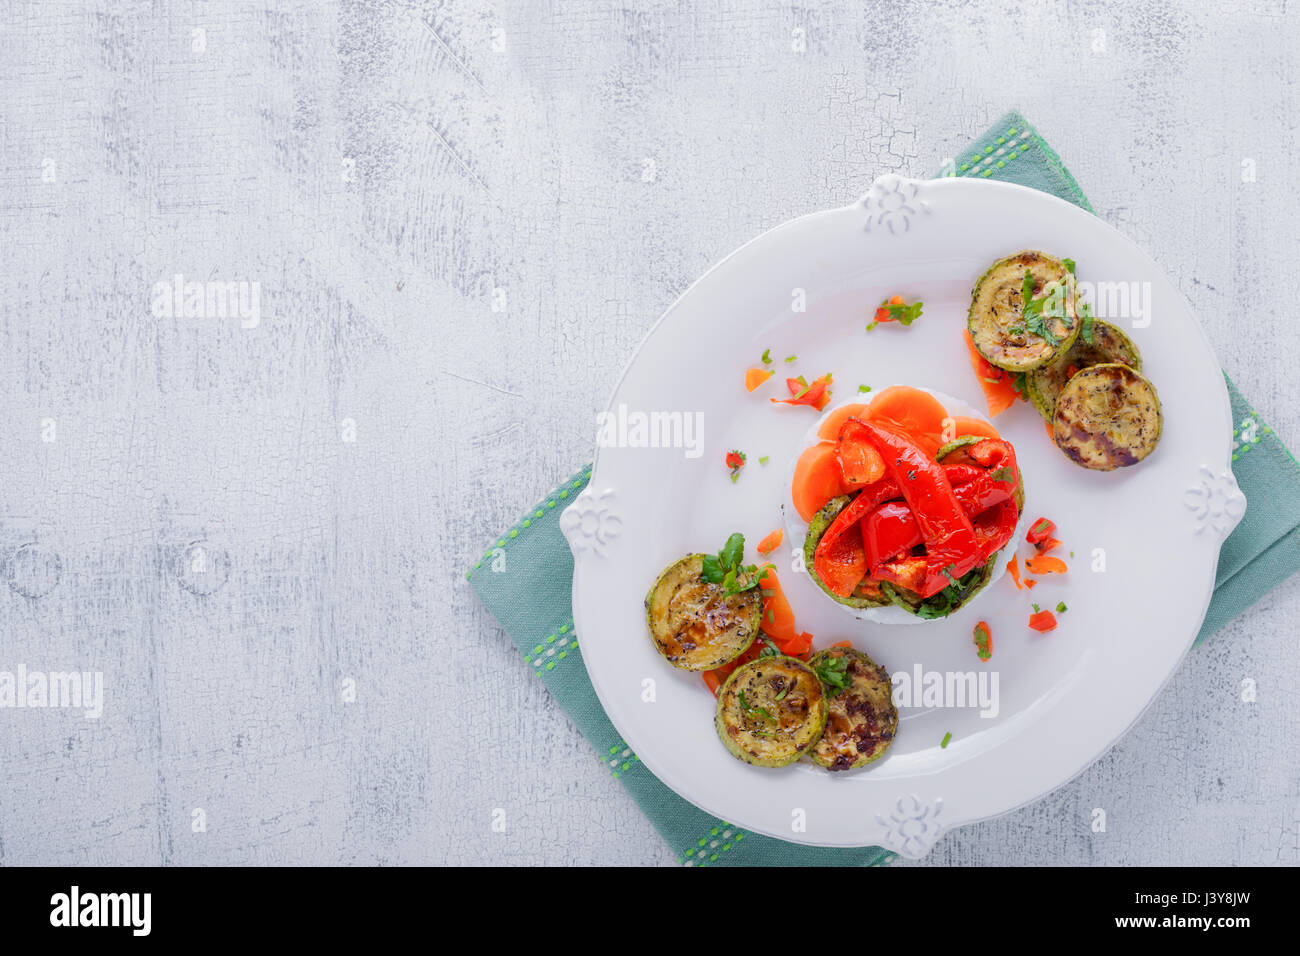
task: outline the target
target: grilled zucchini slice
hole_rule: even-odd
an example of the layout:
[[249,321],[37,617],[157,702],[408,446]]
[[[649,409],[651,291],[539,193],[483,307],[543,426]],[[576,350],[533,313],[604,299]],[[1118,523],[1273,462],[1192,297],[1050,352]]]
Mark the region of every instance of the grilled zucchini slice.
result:
[[670,565],[657,579],[645,599],[647,622],[651,639],[659,653],[673,666],[690,671],[712,670],[734,659],[746,651],[757,637],[761,625],[762,599],[760,589],[755,588],[728,596],[721,585],[708,582],[701,577],[704,554],[691,554]]
[[832,599],[853,608],[885,607],[891,602],[878,586],[865,581],[847,598],[829,591],[815,571],[815,554],[816,548],[827,528],[852,499],[852,495],[843,495],[832,499],[812,518],[803,548],[805,567],[814,582]]
[[808,663],[816,672],[829,660],[842,660],[847,686],[838,691],[828,687],[828,716],[825,731],[809,755],[814,762],[831,771],[857,769],[878,759],[888,750],[897,731],[898,713],[892,699],[892,686],[888,673],[865,653],[852,648],[837,647],[818,652]]
[[1054,441],[1071,460],[1085,468],[1106,471],[1133,465],[1147,457],[1159,442],[1162,429],[1162,411],[1155,388],[1143,375],[1123,363],[1106,363],[1084,369],[1069,379],[1058,397],[1052,423]]
[[[1062,261],[1038,251],[1027,250],[995,262],[975,284],[968,316],[968,328],[977,349],[992,365],[1013,372],[1026,372],[1041,367],[1069,349],[1079,332],[1074,277]],[[1050,338],[1034,331],[1024,314],[1023,289],[1026,271],[1032,276],[1034,298],[1043,297],[1050,283],[1059,283],[1061,288],[1059,315],[1048,315],[1046,309],[1041,316],[1044,330],[1050,334]]]
[[1081,335],[1067,351],[1054,361],[1026,375],[1026,390],[1031,401],[1045,420],[1052,421],[1057,398],[1071,376],[1071,369],[1078,370],[1101,364],[1117,363],[1129,366],[1136,371],[1141,372],[1141,359],[1139,349],[1123,331],[1111,323],[1094,319],[1090,344]]
[[736,669],[718,691],[715,724],[719,737],[728,750],[740,760],[757,766],[780,767],[790,764],[812,748],[822,736],[828,713],[828,703],[825,688],[817,674],[805,663],[794,658],[776,655],[758,658]]

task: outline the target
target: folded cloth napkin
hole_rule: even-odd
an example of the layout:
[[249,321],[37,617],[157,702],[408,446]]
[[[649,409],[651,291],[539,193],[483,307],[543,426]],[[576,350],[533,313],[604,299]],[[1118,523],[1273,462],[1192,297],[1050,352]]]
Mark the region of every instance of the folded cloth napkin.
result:
[[[878,847],[831,849],[807,847],[746,832],[693,806],[656,779],[639,761],[602,710],[583,664],[571,609],[572,557],[558,524],[559,512],[584,488],[591,475],[590,465],[579,470],[499,536],[466,578],[596,752],[596,757],[624,786],[685,865],[884,865],[895,855]],[[1234,423],[1233,473],[1252,506],[1222,547],[1214,594],[1198,643],[1227,623],[1300,567],[1300,465],[1228,380]],[[1011,181],[1054,194],[1092,212],[1090,205],[1059,157],[1018,113],[1012,111],[966,149],[940,176],[973,176]],[[493,573],[508,560],[509,573]]]

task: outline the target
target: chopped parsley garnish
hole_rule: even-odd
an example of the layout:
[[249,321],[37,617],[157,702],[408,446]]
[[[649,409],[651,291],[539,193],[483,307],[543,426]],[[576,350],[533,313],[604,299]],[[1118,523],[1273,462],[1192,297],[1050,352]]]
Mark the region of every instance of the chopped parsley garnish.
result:
[[1071,274],[1076,274],[1076,264],[1074,260],[1070,258],[1064,258],[1061,260]]
[[922,302],[918,300],[912,304],[896,305],[891,304],[888,306],[891,319],[898,322],[904,326],[910,326],[922,313]]
[[1084,302],[1079,307],[1079,313],[1081,317],[1081,322],[1080,335],[1087,344],[1093,344],[1094,319],[1091,304]]
[[776,718],[771,715],[768,711],[761,707],[756,706],[752,706],[747,702],[744,691],[740,691],[739,696],[739,702],[743,711],[747,714],[751,714],[756,715],[771,723],[777,723]]
[[947,732],[941,742],[941,749],[946,749],[953,736],[951,732]]
[[1043,309],[1048,300],[1048,296],[1035,300],[1033,296],[1035,282],[1031,271],[1026,269],[1022,287],[1022,314],[1026,328],[1019,331],[1027,331],[1043,339],[1053,345],[1058,345],[1060,340],[1055,336],[1043,318]]
[[994,470],[990,475],[992,482],[1001,482],[1014,481],[1015,475],[1010,466],[1004,465]]
[[987,662],[992,657],[992,637],[986,622],[981,621],[974,626],[973,633],[973,638],[977,651],[977,655],[981,661]]
[[1065,603],[1062,601],[1057,603],[1056,610],[1057,613],[1065,613],[1068,609]]
[[764,465],[770,460],[770,456],[760,456],[758,460],[760,464]]
[[859,385],[858,390],[859,393],[866,393],[872,391],[871,386],[867,385]]
[[849,681],[847,670],[848,666],[848,657],[843,655],[828,656],[818,663],[814,669],[817,675],[834,696],[848,687]]
[[959,587],[959,583],[953,572],[955,565],[950,564],[942,569],[941,573],[948,579],[952,586]]
[[761,358],[762,363],[766,365],[772,363],[770,348],[763,351]]
[[707,583],[722,584],[726,595],[730,596],[759,587],[760,582],[769,568],[775,568],[770,564],[764,565],[761,569],[755,565],[742,565],[744,550],[744,536],[740,533],[733,533],[717,555],[705,555],[702,562],[701,578]]
[[1037,603],[1033,603],[1032,606],[1034,613],[1040,613],[1041,609]]
[[785,363],[792,363],[797,361],[797,355],[792,354],[792,355],[787,356],[784,360]]

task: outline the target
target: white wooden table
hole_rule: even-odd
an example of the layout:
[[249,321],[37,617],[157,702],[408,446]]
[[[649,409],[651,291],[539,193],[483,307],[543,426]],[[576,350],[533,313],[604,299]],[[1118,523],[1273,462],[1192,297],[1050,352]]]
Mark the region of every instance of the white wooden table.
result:
[[[46,709],[0,710],[0,863],[670,863],[675,856],[597,760],[468,589],[462,573],[487,540],[592,453],[595,414],[644,331],[697,274],[741,242],[791,216],[852,200],[883,169],[923,175],[1016,104],[1065,158],[1099,213],[1154,254],[1198,310],[1226,368],[1284,440],[1300,448],[1300,354],[1289,279],[1300,251],[1295,113],[1300,15],[1279,0],[1098,6],[933,3],[627,2],[244,3],[222,0],[157,13],[149,2],[13,3],[0,32],[0,436],[0,551],[15,552],[0,590],[0,667],[104,672],[103,717]],[[1035,806],[946,836],[928,863],[1295,863],[1300,858],[1296,683],[1300,580],[1291,580],[1193,655],[1131,735],[1085,774]],[[157,315],[155,282],[259,283],[257,316]],[[1107,811],[1107,832],[1091,831],[1094,807]],[[492,808],[506,809],[506,832],[492,831]],[[1259,686],[1253,704],[1239,699],[1244,678]]]

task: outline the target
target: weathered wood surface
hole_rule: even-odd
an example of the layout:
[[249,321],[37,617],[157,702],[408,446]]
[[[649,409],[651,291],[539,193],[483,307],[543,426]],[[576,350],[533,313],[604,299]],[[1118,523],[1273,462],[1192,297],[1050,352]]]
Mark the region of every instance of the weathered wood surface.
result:
[[[1196,307],[1228,371],[1287,442],[1300,448],[1300,354],[1289,283],[1298,254],[1295,99],[1300,15],[1279,2],[1113,4],[676,2],[212,3],[159,12],[154,3],[11,4],[0,32],[0,435],[0,549],[40,542],[10,563],[0,594],[0,667],[103,670],[106,712],[98,722],[51,710],[0,710],[0,863],[669,863],[674,856],[577,735],[464,584],[463,571],[489,537],[591,453],[593,415],[650,323],[705,268],[747,238],[794,215],[852,200],[881,169],[926,174],[1011,105],[1019,105],[1063,155],[1101,215],[1149,249]],[[1295,863],[1300,856],[1296,684],[1300,582],[1291,580],[1192,657],[1131,734],[1097,765],[1044,802],[944,838],[931,863]],[[260,322],[154,316],[152,286],[180,274],[192,280],[259,282]],[[507,808],[507,832],[491,832],[491,808]],[[1090,831],[1093,807],[1108,811],[1107,833]],[[1259,683],[1254,704],[1239,699],[1244,677]],[[198,541],[206,564],[177,562]]]

